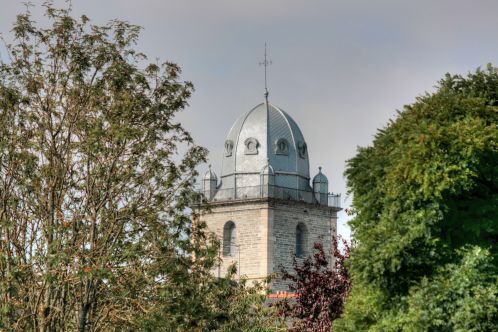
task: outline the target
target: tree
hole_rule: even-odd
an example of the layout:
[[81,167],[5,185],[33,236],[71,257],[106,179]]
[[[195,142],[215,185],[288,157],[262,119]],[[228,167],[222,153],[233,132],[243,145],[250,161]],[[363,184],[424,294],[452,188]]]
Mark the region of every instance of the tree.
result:
[[237,272],[236,266],[232,265],[228,270],[227,276],[218,280],[219,292],[213,293],[216,298],[213,302],[218,304],[216,312],[209,327],[217,331],[244,332],[256,332],[287,331],[285,321],[277,313],[275,308],[267,304],[268,289],[267,284],[271,281],[271,277],[259,283],[253,281],[249,284],[247,279],[242,277],[235,281],[234,278]]
[[[282,279],[289,282],[289,289],[295,293],[295,297],[290,301],[286,299],[276,304],[281,315],[292,321],[294,331],[315,331],[319,332],[330,331],[334,320],[340,317],[343,311],[344,303],[351,289],[351,283],[348,271],[346,267],[350,249],[348,243],[343,239],[344,253],[338,248],[338,241],[334,237],[331,255],[326,253],[321,243],[314,243],[314,254],[300,262],[295,257],[293,261],[293,271],[282,270]],[[333,268],[331,265],[333,260]]]
[[7,46],[8,61],[0,63],[0,329],[26,331],[137,329],[142,320],[152,319],[158,307],[171,309],[170,316],[183,309],[180,326],[200,317],[198,325],[206,322],[211,304],[198,298],[179,308],[195,290],[207,291],[213,280],[208,269],[215,264],[216,247],[206,247],[208,237],[201,224],[194,228],[187,208],[195,195],[193,188],[197,165],[205,160],[206,150],[194,144],[190,135],[173,117],[185,107],[194,87],[190,82],[180,82],[180,68],[172,63],[142,65],[147,57],[133,49],[141,28],[116,19],[105,26],[91,25],[87,17],[72,19],[70,9],[56,9],[49,3],[46,7],[46,17],[51,24],[47,29],[36,26],[29,12],[19,15],[13,28],[14,42]]
[[[473,306],[484,311],[474,313],[489,319],[482,331],[492,330],[488,327],[497,325],[495,312],[498,304],[490,305],[489,300],[496,296],[496,287],[490,286],[496,282],[498,245],[498,70],[490,65],[485,71],[479,69],[466,77],[449,74],[439,82],[434,93],[427,93],[399,112],[398,117],[377,133],[372,146],[359,149],[357,155],[348,162],[345,174],[353,199],[353,208],[356,213],[350,224],[358,245],[351,253],[351,271],[354,287],[346,307],[345,318],[337,322],[344,330],[355,331],[388,331],[413,330],[413,324],[406,324],[406,316],[423,307],[428,317],[431,310],[442,310],[442,325],[426,329],[441,331],[458,329],[454,320],[448,318],[458,314],[458,308]],[[479,304],[471,304],[470,297],[457,290],[468,276],[464,266],[472,253],[490,251],[490,258],[475,260],[474,271],[485,269],[490,276],[477,280],[475,286],[486,290],[487,295],[474,300]],[[427,300],[431,295],[422,289],[430,289],[437,295],[436,289],[450,279],[455,285],[443,298],[461,303],[457,306],[445,305],[435,299]],[[426,305],[416,310],[417,300],[423,298]],[[449,274],[458,272],[454,278]]]
[[462,258],[457,264],[448,264],[442,267],[431,281],[424,277],[418,286],[413,286],[407,299],[409,308],[398,317],[399,325],[410,331],[495,331],[498,318],[498,280],[489,251],[476,247],[469,247],[458,251]]

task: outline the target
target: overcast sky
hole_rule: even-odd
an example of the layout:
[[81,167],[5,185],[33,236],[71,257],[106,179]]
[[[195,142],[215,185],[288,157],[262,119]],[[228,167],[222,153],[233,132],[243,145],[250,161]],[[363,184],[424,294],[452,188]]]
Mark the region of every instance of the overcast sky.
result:
[[[300,127],[308,144],[312,177],[320,165],[329,179],[329,190],[347,195],[343,174],[346,160],[354,156],[357,146],[369,146],[377,128],[381,127],[400,109],[426,91],[432,91],[435,84],[447,72],[464,74],[490,62],[498,63],[498,0],[448,0],[386,1],[361,0],[324,1],[302,0],[93,0],[73,0],[75,15],[86,14],[98,25],[116,17],[144,27],[138,47],[151,58],[177,62],[183,68],[183,79],[192,81],[196,88],[188,109],[178,117],[185,127],[190,130],[198,143],[208,148],[214,169],[219,175],[224,139],[233,122],[242,114],[263,100],[264,86],[263,68],[257,65],[262,61],[265,41],[269,46],[269,57],[273,62],[268,71],[270,102],[282,108],[294,118]],[[7,36],[17,13],[23,11],[22,0],[0,0],[0,32]],[[341,212],[338,231],[348,237],[347,217]],[[38,21],[42,20],[40,7],[33,10]],[[38,7],[43,1],[31,0]],[[350,199],[342,203],[348,206]]]

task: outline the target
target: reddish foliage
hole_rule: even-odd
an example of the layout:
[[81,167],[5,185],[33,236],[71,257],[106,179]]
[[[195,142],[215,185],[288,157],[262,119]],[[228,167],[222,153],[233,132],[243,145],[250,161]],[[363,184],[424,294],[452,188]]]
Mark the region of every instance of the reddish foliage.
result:
[[289,289],[296,292],[296,297],[291,300],[286,299],[276,304],[280,314],[293,320],[293,331],[330,331],[333,321],[342,315],[345,300],[351,290],[351,281],[344,262],[349,258],[350,248],[347,242],[343,238],[344,252],[338,249],[338,240],[334,239],[331,253],[333,257],[334,267],[330,267],[329,257],[324,250],[322,243],[314,243],[314,254],[300,263],[295,257],[293,263],[293,271],[282,270],[282,279],[290,282]]

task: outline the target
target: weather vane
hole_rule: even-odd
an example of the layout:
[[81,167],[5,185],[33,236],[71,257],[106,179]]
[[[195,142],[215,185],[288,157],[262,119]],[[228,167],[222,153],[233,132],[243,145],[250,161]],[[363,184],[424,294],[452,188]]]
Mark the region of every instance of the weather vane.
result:
[[267,59],[267,44],[265,43],[264,61],[258,64],[264,66],[265,82],[265,98],[268,103],[268,97],[269,93],[267,87],[267,67],[272,64],[272,61]]

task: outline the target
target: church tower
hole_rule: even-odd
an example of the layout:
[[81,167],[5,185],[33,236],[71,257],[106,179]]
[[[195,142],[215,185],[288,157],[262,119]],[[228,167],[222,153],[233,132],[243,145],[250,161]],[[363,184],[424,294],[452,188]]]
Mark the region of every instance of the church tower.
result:
[[[322,241],[326,251],[330,252],[332,236],[336,235],[337,213],[340,209],[340,196],[328,193],[328,180],[320,169],[317,175],[310,182],[309,158],[307,145],[303,135],[295,121],[286,113],[266,100],[236,120],[229,132],[224,143],[224,148],[221,173],[219,179],[210,167],[203,180],[203,191],[211,206],[211,211],[201,213],[200,219],[206,222],[208,229],[218,236],[222,245],[220,252],[223,264],[214,273],[222,277],[230,264],[236,263],[240,276],[244,275],[250,280],[260,280],[273,273],[279,272],[281,266],[291,269],[293,256],[304,257],[311,253],[315,242]],[[271,286],[274,291],[288,289],[277,277]]]

